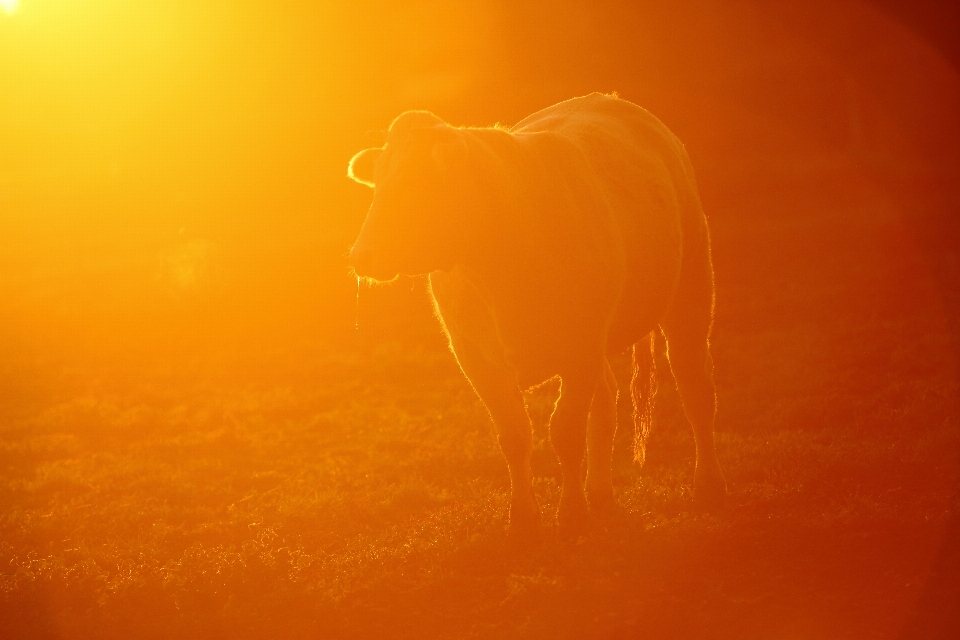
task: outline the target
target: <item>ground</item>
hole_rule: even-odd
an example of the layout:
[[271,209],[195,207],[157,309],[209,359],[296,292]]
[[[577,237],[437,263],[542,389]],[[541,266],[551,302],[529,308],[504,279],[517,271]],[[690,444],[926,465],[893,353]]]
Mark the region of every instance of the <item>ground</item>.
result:
[[692,514],[693,441],[668,375],[661,380],[656,424],[642,469],[632,462],[628,407],[622,407],[615,459],[615,490],[622,511],[615,523],[572,546],[556,542],[554,521],[559,473],[544,427],[556,384],[529,395],[535,431],[534,474],[546,525],[543,547],[527,555],[511,550],[505,536],[508,477],[487,417],[431,323],[421,283],[402,283],[416,336],[368,331],[385,291],[364,291],[358,329],[336,335],[230,336],[175,337],[166,343],[93,350],[62,344],[37,351],[7,347],[2,367],[9,392],[0,426],[0,619],[5,637],[272,638],[887,638],[944,634],[957,586],[948,544],[958,473],[958,377],[950,298],[941,275],[952,267],[933,259],[910,216],[911,193],[825,161],[814,171],[787,172],[761,189],[753,178],[704,184],[717,270],[717,317],[713,339],[719,395],[718,446],[731,494],[727,510],[715,515]]

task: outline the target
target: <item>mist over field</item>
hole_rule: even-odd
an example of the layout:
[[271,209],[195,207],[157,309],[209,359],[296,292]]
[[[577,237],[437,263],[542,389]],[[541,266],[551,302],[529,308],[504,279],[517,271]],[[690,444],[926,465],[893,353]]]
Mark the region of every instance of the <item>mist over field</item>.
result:
[[[0,6],[0,630],[16,638],[191,637],[937,638],[960,629],[958,330],[960,279],[960,78],[949,6],[879,2],[496,2],[225,3],[22,0]],[[615,524],[571,547],[556,540],[559,469],[545,425],[558,389],[554,382],[526,395],[534,429],[533,476],[545,523],[543,547],[519,558],[505,541],[509,480],[490,420],[447,349],[421,278],[359,288],[345,257],[370,205],[371,191],[346,178],[347,161],[407,109],[428,109],[454,125],[510,125],[545,106],[594,91],[615,92],[659,117],[687,145],[711,230],[717,289],[712,347],[718,388],[717,445],[731,496],[723,514],[703,516],[692,511],[694,441],[668,373],[662,381],[646,465],[632,463],[630,406],[621,398],[613,481],[621,513]],[[614,364],[622,390],[630,378],[626,360]]]

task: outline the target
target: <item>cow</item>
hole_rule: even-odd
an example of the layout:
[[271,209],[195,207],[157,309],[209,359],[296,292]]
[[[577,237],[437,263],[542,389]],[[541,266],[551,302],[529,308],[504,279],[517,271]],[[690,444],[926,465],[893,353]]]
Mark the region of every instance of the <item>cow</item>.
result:
[[[389,126],[384,147],[359,151],[348,164],[348,177],[374,188],[372,203],[348,258],[358,277],[387,282],[401,275],[429,275],[429,292],[455,358],[493,420],[511,479],[509,536],[531,542],[540,536],[540,511],[531,480],[532,431],[522,392],[558,376],[561,392],[549,424],[550,439],[561,465],[562,489],[557,515],[560,536],[567,541],[588,533],[594,520],[615,510],[612,480],[612,446],[617,424],[617,383],[608,359],[632,348],[635,362],[649,362],[654,331],[665,338],[670,366],[696,441],[694,507],[715,511],[725,500],[726,486],[714,443],[716,397],[709,341],[714,309],[714,283],[709,234],[689,157],[682,143],[650,112],[615,95],[593,94],[552,105],[509,127],[468,128],[451,126],[428,111],[406,111]],[[638,363],[632,383],[636,421],[649,423],[651,391]],[[585,483],[581,464],[588,461]],[[636,451],[643,453],[642,433]]]

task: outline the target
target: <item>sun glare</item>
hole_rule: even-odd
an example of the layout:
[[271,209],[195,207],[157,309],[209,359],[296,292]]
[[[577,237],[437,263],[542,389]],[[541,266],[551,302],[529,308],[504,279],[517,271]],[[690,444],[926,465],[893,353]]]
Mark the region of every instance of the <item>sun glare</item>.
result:
[[0,0],[0,8],[7,14],[13,14],[16,10],[18,6],[19,2],[18,0]]

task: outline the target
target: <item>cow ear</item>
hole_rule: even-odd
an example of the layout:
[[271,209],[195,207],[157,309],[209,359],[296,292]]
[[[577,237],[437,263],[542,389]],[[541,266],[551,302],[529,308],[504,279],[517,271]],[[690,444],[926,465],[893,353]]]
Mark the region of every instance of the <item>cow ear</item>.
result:
[[382,147],[362,150],[352,157],[348,165],[348,176],[355,181],[368,186],[372,188],[375,187],[374,176],[374,168],[376,161],[380,156],[383,151]]

